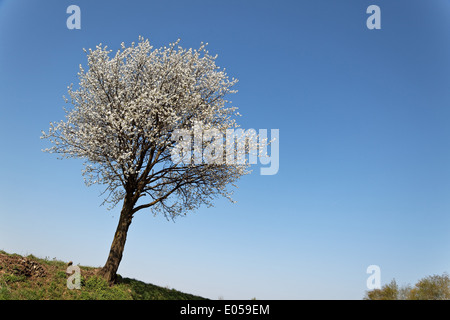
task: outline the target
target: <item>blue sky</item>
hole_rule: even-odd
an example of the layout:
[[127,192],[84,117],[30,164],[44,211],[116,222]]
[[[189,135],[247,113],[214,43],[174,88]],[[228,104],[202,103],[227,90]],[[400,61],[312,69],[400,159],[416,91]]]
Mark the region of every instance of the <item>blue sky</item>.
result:
[[[243,116],[240,121],[243,128],[280,129],[280,170],[276,176],[261,176],[256,165],[253,175],[242,178],[235,193],[236,205],[219,199],[214,208],[203,208],[173,223],[148,211],[139,211],[131,225],[119,274],[215,299],[361,299],[366,289],[366,267],[374,264],[380,266],[382,285],[394,278],[401,284],[413,284],[422,277],[450,271],[450,21],[450,6],[446,0],[420,1],[349,0],[267,1],[54,1],[0,0],[0,165],[2,169],[0,187],[0,250],[60,259],[91,266],[102,266],[106,260],[118,218],[119,207],[111,211],[101,206],[100,187],[85,187],[81,173],[81,160],[58,160],[56,156],[40,152],[47,144],[39,139],[41,130],[48,130],[49,122],[63,120],[64,94],[69,83],[77,84],[78,64],[87,65],[82,48],[92,48],[101,42],[116,50],[122,42],[129,44],[142,35],[156,47],[163,46],[180,38],[183,47],[198,47],[201,42],[209,42],[209,52],[219,54],[218,64],[239,80],[238,93],[231,98]],[[373,3],[381,7],[382,30],[368,30],[366,8]],[[81,7],[81,30],[68,30],[66,9],[71,3]]]

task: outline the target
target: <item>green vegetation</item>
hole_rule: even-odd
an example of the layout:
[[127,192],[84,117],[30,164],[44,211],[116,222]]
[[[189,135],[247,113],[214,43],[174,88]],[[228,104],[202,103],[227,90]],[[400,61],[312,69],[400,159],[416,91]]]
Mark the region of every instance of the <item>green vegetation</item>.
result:
[[399,287],[394,278],[389,284],[383,286],[381,289],[376,289],[366,292],[364,299],[367,300],[450,300],[450,278],[448,274],[444,273],[443,275],[434,275],[426,277],[420,280],[412,287],[409,285]]
[[116,284],[111,286],[101,277],[97,276],[98,268],[80,266],[81,276],[81,288],[69,290],[67,286],[68,275],[66,273],[68,263],[54,259],[41,259],[31,255],[25,257],[0,251],[0,300],[196,300],[204,298],[170,289],[119,276]]
[[[68,263],[54,259],[47,258],[43,259],[30,255],[25,257],[15,254],[9,254],[0,250],[0,300],[204,300],[205,298],[162,287],[128,278],[124,278],[118,275],[118,282],[111,287],[105,279],[97,275],[98,268],[79,266],[81,273],[80,289],[67,289],[67,280],[69,276],[66,272]],[[450,300],[450,276],[445,273],[441,275],[431,275],[420,280],[413,286],[407,285],[399,287],[395,279],[381,288],[365,292],[364,300]]]

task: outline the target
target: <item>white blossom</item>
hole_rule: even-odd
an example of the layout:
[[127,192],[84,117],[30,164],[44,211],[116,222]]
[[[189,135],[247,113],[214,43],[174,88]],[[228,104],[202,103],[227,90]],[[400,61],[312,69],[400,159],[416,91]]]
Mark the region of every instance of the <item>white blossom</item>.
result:
[[[237,92],[231,88],[238,82],[235,78],[230,79],[224,70],[215,65],[216,56],[210,56],[204,43],[197,50],[181,48],[178,41],[162,48],[154,48],[148,41],[139,36],[139,42],[128,47],[122,42],[120,50],[111,56],[112,51],[99,44],[95,49],[84,50],[87,55],[87,68],[79,67],[79,85],[75,89],[71,84],[68,88],[69,98],[64,98],[71,106],[64,121],[51,123],[48,132],[43,132],[42,138],[47,138],[53,145],[44,151],[60,154],[64,158],[81,158],[85,160],[83,174],[87,185],[98,184],[105,185],[106,201],[113,206],[128,196],[133,203],[133,213],[145,208],[151,208],[154,213],[160,212],[171,218],[196,208],[202,204],[212,205],[211,200],[219,194],[231,199],[232,192],[228,189],[243,175],[248,174],[248,162],[231,165],[224,162],[198,163],[171,162],[171,149],[176,142],[171,135],[177,130],[197,130],[199,125],[204,129],[212,129],[225,135],[226,130],[238,127],[234,118],[237,108],[231,106],[225,96]],[[208,148],[207,143],[201,143],[200,148]]]

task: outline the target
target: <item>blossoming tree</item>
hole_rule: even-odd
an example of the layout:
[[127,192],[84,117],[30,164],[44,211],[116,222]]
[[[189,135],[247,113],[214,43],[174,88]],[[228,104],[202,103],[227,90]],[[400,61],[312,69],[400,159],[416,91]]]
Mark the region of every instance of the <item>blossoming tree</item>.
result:
[[[197,50],[180,48],[178,41],[162,48],[154,48],[148,41],[139,36],[139,43],[126,47],[123,43],[115,55],[109,56],[113,52],[100,44],[95,50],[86,50],[88,65],[87,71],[80,65],[78,88],[68,87],[69,98],[65,98],[71,107],[66,113],[66,119],[55,123],[51,123],[48,132],[43,132],[42,137],[51,141],[51,147],[43,151],[60,154],[62,158],[80,158],[85,160],[83,174],[87,185],[100,184],[105,186],[105,201],[113,206],[123,203],[118,224],[107,260],[99,274],[113,283],[123,254],[128,230],[134,216],[140,210],[149,209],[155,214],[159,213],[172,219],[204,204],[211,205],[216,196],[225,196],[231,200],[230,186],[243,175],[249,173],[247,163],[231,165],[220,161],[187,163],[173,160],[171,152],[177,140],[175,133],[180,130],[193,130],[195,125],[200,123],[203,129],[214,129],[220,132],[237,127],[234,117],[237,113],[235,107],[229,106],[230,102],[225,99],[228,94],[236,92],[232,88],[238,80],[228,78],[227,73],[214,64],[217,56],[211,56],[203,44]],[[208,143],[201,143],[200,148],[206,148]]]

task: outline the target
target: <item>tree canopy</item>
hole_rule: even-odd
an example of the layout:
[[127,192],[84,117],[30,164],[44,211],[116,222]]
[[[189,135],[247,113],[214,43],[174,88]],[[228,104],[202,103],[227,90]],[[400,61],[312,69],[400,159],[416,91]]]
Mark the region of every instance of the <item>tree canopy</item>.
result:
[[384,285],[381,289],[376,289],[366,292],[364,299],[367,300],[450,300],[450,279],[449,274],[445,273],[441,275],[432,275],[419,280],[412,288],[411,285],[399,286],[394,278],[389,284]]

